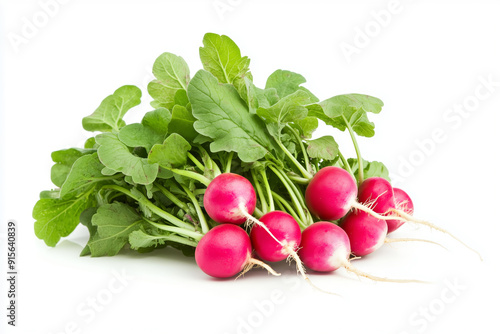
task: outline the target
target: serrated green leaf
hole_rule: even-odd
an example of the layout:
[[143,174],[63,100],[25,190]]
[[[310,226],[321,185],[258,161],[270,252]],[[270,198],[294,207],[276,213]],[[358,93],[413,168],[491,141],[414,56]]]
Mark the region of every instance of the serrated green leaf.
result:
[[169,125],[168,132],[171,133],[175,133],[179,134],[184,137],[187,141],[192,142],[196,138],[198,134],[194,128],[194,123],[196,119],[192,114],[186,107],[179,105],[175,105],[172,110],[172,119]]
[[67,199],[41,198],[35,205],[33,211],[33,217],[36,221],[34,226],[35,234],[39,239],[43,239],[48,246],[55,246],[59,241],[61,237],[66,237],[75,229],[79,222],[79,218],[82,211],[89,207],[94,206],[96,202],[95,197],[91,195],[92,189],[86,193],[74,198]]
[[250,114],[247,106],[232,85],[220,84],[214,76],[203,70],[199,70],[188,85],[188,96],[193,108],[193,116],[198,119],[194,124],[195,129],[202,135],[212,138],[213,142],[209,145],[212,152],[229,151],[237,152],[240,159],[245,162],[252,162],[262,158],[274,148],[266,131],[262,120],[256,115]]
[[108,133],[103,133],[96,136],[96,142],[100,145],[97,152],[100,160],[104,166],[113,171],[121,172],[126,175],[132,177],[133,181],[138,184],[150,184],[155,180],[158,173],[158,164],[149,164],[146,158],[139,157],[132,154],[127,146],[119,140],[116,134]]
[[371,96],[359,94],[348,94],[346,95],[339,95],[323,101],[317,104],[312,104],[308,106],[309,111],[308,115],[322,120],[327,124],[337,128],[342,131],[346,129],[348,123],[356,133],[361,136],[370,137],[374,136],[374,124],[370,122],[367,116],[367,112],[375,113],[379,113],[384,103],[377,98]]
[[309,117],[309,116],[299,120],[295,121],[294,123],[294,127],[298,129],[302,138],[307,139],[311,138],[313,133],[317,129],[319,125],[318,120],[316,117]]
[[72,166],[76,160],[84,155],[90,154],[95,152],[95,150],[89,149],[69,148],[71,149],[65,149],[52,152],[51,157],[55,163],[51,169],[51,180],[57,187],[61,187],[68,175],[70,171]]
[[200,56],[204,69],[216,77],[219,82],[224,83],[234,83],[235,79],[240,78],[246,74],[249,69],[250,59],[247,57],[242,57],[239,48],[228,36],[210,33],[206,33],[203,39],[204,46],[200,48]]
[[106,204],[98,208],[96,213],[91,217],[92,225],[97,228],[97,232],[88,243],[91,256],[95,257],[100,256],[114,256],[123,248],[128,241],[129,234],[139,229],[143,221],[142,217],[136,213],[134,209],[123,203],[119,202],[115,202],[110,204]]
[[164,167],[171,168],[180,167],[185,165],[187,161],[187,154],[191,148],[191,146],[180,134],[174,133],[167,137],[163,143],[164,144],[157,144],[153,146],[149,155],[148,159],[149,163],[153,164],[157,164]]
[[118,130],[125,125],[123,118],[127,111],[129,111],[131,108],[140,104],[142,94],[140,89],[135,86],[127,85],[119,88],[111,95],[105,98],[94,112],[90,115],[83,118],[82,123],[84,129],[88,131],[94,131],[109,132],[113,130]]
[[91,187],[96,186],[94,184],[111,179],[102,175],[101,171],[104,167],[99,160],[96,152],[92,154],[83,156],[75,161],[67,178],[61,188],[60,193],[60,198],[68,198],[76,196],[81,193],[86,191]]
[[312,140],[307,140],[307,152],[310,158],[316,158],[326,160],[333,160],[337,157],[339,152],[338,145],[332,136],[325,136]]
[[[370,161],[363,160],[363,165],[364,179],[372,177],[381,177],[391,182],[389,175],[389,171],[385,165],[381,162],[377,161],[368,162]],[[353,158],[349,158],[348,161],[354,175],[357,175],[359,165],[357,159]]]
[[285,70],[277,70],[271,74],[267,80],[265,88],[268,89],[275,88],[279,98],[283,98],[300,90],[301,91],[307,94],[312,102],[320,101],[308,90],[300,85],[305,83],[306,79],[300,74]]
[[148,92],[154,100],[151,105],[156,108],[163,107],[171,109],[175,103],[176,92],[182,89],[186,90],[190,77],[190,73],[188,65],[182,57],[166,52],[159,56],[154,63],[153,68],[153,74],[157,78],[148,84]]

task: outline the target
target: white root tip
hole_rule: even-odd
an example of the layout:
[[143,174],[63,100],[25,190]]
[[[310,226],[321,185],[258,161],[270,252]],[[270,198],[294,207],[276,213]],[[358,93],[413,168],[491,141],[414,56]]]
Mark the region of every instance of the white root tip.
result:
[[440,244],[434,241],[424,239],[414,238],[386,238],[384,242],[385,243],[405,242],[410,242],[414,241],[419,242],[424,242],[434,244],[439,246],[446,250],[448,250],[447,248]]
[[355,274],[359,277],[364,277],[370,279],[374,281],[388,282],[397,283],[422,283],[429,284],[430,282],[418,280],[408,279],[393,279],[375,276],[362,271],[352,266],[349,261],[346,260],[343,264],[343,266],[346,270]]
[[418,224],[424,225],[441,232],[447,234],[454,239],[470,250],[478,255],[481,261],[483,261],[483,259],[480,253],[469,246],[452,234],[446,230],[433,224],[429,222],[418,219],[401,210],[395,209],[390,210],[404,219]]
[[[268,273],[273,275],[276,276],[280,276],[281,274],[282,273],[277,273],[274,269],[267,264],[261,261],[254,258],[250,258],[247,264],[242,272],[238,277],[242,275],[252,268],[255,265],[259,266],[267,270]],[[248,267],[246,266],[249,266],[249,269],[247,270],[244,269]]]

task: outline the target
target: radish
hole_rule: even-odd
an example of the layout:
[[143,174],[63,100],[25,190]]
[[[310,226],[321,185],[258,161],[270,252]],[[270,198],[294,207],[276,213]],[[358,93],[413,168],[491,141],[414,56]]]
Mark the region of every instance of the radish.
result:
[[305,196],[306,204],[311,212],[322,220],[328,221],[337,220],[343,217],[353,208],[364,211],[380,219],[389,219],[382,216],[368,207],[358,202],[356,198],[358,191],[356,182],[350,173],[339,167],[333,166],[329,166],[321,169],[316,173],[309,183],[306,189]]
[[[411,199],[407,193],[403,190],[399,188],[394,187],[393,190],[394,194],[395,208],[401,210],[409,215],[413,215],[414,207],[413,203]],[[386,220],[388,227],[388,234],[394,231],[404,224],[405,221],[399,220]]]
[[247,221],[248,217],[252,215],[255,209],[256,203],[256,193],[251,183],[244,177],[240,175],[231,173],[223,173],[214,178],[210,183],[207,188],[204,195],[203,202],[208,215],[215,221],[219,223],[229,223],[239,225]]
[[301,260],[297,253],[301,240],[301,230],[299,225],[295,219],[289,214],[285,212],[276,210],[263,215],[259,220],[261,224],[255,224],[252,228],[250,235],[251,241],[257,255],[263,260],[271,262],[277,262],[286,259],[294,259],[296,263],[297,269],[302,276],[311,286],[320,291],[332,294],[331,292],[327,292],[314,285],[306,274]]
[[[392,187],[388,181],[379,177],[372,177],[363,181],[359,188],[358,198],[360,202],[367,203],[374,212],[372,215],[380,219],[388,221],[395,220],[406,221],[410,221],[415,223],[424,225],[447,234],[478,255],[482,261],[481,255],[462,241],[446,230],[429,222],[417,219],[412,216],[413,212],[413,203],[407,193],[402,194],[399,190],[397,196],[401,196],[411,203],[411,212],[406,210],[404,204],[396,205],[394,192]],[[388,214],[396,214],[397,216],[392,215],[383,217]],[[395,227],[393,223],[391,227]]]
[[223,224],[213,228],[207,233],[203,237],[199,242],[195,250],[195,259],[197,264],[203,272],[213,277],[220,278],[226,278],[231,277],[242,271],[245,272],[249,270],[255,265],[259,265],[275,276],[280,276],[275,271],[266,264],[258,260],[251,257],[252,248],[250,239],[247,233],[241,227],[230,224]]
[[[279,211],[273,211],[266,214],[259,219],[261,223],[265,225],[270,232],[266,231],[264,227],[260,225],[254,225],[250,234],[251,241],[257,255],[263,260],[272,262],[276,262],[284,260],[297,251],[301,240],[301,230],[299,225],[291,215],[285,212]],[[272,234],[276,239],[271,236]]]
[[414,280],[381,278],[364,272],[352,266],[349,260],[351,249],[349,238],[345,231],[338,226],[330,222],[321,221],[313,224],[308,227],[303,231],[301,244],[298,254],[307,268],[320,272],[331,272],[343,267],[347,270],[356,274],[373,280],[380,281],[404,283],[413,282],[423,283],[422,281]]
[[385,221],[374,217],[367,213],[362,211],[352,211],[345,216],[340,225],[348,236],[351,248],[351,253],[356,256],[364,256],[370,254],[379,248],[385,243],[390,243],[408,241],[418,241],[436,244],[442,247],[443,246],[435,242],[427,240],[411,238],[386,238],[388,227]]

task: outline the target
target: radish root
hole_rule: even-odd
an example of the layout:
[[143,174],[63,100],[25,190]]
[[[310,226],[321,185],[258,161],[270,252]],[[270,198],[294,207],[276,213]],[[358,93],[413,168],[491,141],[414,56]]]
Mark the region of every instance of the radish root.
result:
[[265,269],[271,274],[275,276],[280,276],[281,274],[276,272],[274,269],[267,264],[261,261],[254,258],[250,258],[247,263],[244,267],[242,272],[235,278],[235,280],[239,278],[249,271],[255,266],[259,266]]
[[412,241],[423,242],[431,243],[439,246],[447,250],[448,250],[447,248],[440,244],[434,241],[424,239],[414,238],[386,238],[385,241],[385,243],[404,242]]
[[355,274],[359,277],[360,276],[376,281],[388,282],[399,283],[430,283],[428,282],[419,280],[405,279],[392,279],[375,276],[362,271],[352,266],[348,260],[346,260],[342,265],[346,270]]
[[429,222],[417,219],[412,216],[401,210],[395,209],[390,210],[390,211],[395,213],[401,217],[400,220],[405,219],[403,220],[409,221],[427,226],[431,228],[447,234],[454,239],[470,250],[478,255],[481,261],[483,261],[483,259],[479,252],[475,250],[469,246],[452,234],[446,230],[433,224]]

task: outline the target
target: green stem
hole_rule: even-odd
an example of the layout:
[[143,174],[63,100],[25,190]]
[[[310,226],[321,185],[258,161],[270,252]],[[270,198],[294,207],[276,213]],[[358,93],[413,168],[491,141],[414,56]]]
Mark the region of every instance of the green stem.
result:
[[198,243],[198,242],[186,239],[186,238],[178,236],[172,235],[168,236],[162,236],[161,238],[166,240],[178,243],[187,245],[193,247],[197,247]]
[[272,166],[268,166],[276,175],[281,181],[287,190],[296,209],[296,211],[299,215],[300,216],[300,220],[304,221],[306,220],[300,202],[296,197],[295,192],[291,189],[289,184],[283,176],[277,169]]
[[187,154],[190,160],[203,172],[205,171],[205,166],[189,152]]
[[303,154],[306,167],[306,169],[312,176],[313,172],[309,159],[308,155],[302,140],[298,132],[292,127],[288,124],[286,126],[292,133],[296,139],[300,146]]
[[264,214],[260,209],[256,208],[255,207],[254,214],[256,217],[257,218],[261,218]]
[[287,156],[298,169],[305,178],[310,179],[313,177],[296,159],[281,142],[282,141],[276,140],[277,143]]
[[187,177],[195,180],[200,182],[206,186],[208,186],[210,184],[211,180],[210,180],[204,176],[198,173],[190,171],[177,169],[176,168],[172,168],[171,171],[179,175]]
[[358,181],[359,183],[363,182],[364,178],[363,171],[363,161],[361,156],[360,151],[355,134],[350,124],[347,120],[343,114],[342,115],[344,121],[345,121],[346,125],[351,137],[356,152],[358,163]]
[[282,171],[280,171],[285,179],[288,183],[290,187],[294,192],[300,202],[302,206],[302,207],[306,207],[305,203],[304,196],[296,186],[296,184],[289,178],[287,174]]
[[341,153],[339,150],[339,156],[342,161],[343,164],[345,169],[354,177],[354,175],[350,166],[348,162],[345,158]]
[[305,185],[309,183],[310,181],[309,179],[303,178],[299,176],[295,176],[298,174],[293,175],[289,174],[287,174],[290,180],[295,181],[293,182]]
[[231,168],[233,156],[234,152],[232,150],[229,154],[226,166],[225,173],[229,173],[231,172]]
[[120,192],[126,195],[147,207],[154,213],[160,217],[181,228],[188,230],[195,231],[195,229],[193,225],[184,222],[176,217],[165,211],[161,209],[148,200],[145,196],[137,196],[127,189],[120,186],[114,185],[104,185],[101,189],[107,188],[108,189],[112,189]]
[[260,201],[262,210],[265,213],[269,212],[268,209],[268,205],[259,182],[254,170],[252,168],[251,173],[251,175],[255,185],[255,187],[257,191],[258,197]]
[[261,169],[260,171],[264,184],[267,194],[269,202],[269,210],[270,212],[275,210],[274,202],[271,189],[269,184],[268,182],[267,175],[265,169]]
[[148,219],[143,219],[153,226],[161,230],[179,234],[185,236],[192,238],[199,241],[204,235],[198,232],[188,231],[182,228],[167,225],[154,222]]
[[196,198],[193,194],[187,187],[182,184],[180,184],[183,189],[192,202],[193,206],[194,206],[198,216],[198,218],[200,222],[202,230],[202,233],[205,234],[209,231],[209,228],[206,220],[202,210]]
[[158,188],[162,194],[163,194],[172,202],[181,209],[186,212],[188,211],[188,208],[186,204],[179,199],[172,193],[163,186],[160,184],[155,184]]
[[289,214],[293,216],[295,220],[299,223],[299,225],[305,228],[306,226],[302,220],[299,217],[296,212],[285,199],[278,194],[273,191],[272,193],[273,197],[277,200],[278,205],[281,206],[282,210],[289,213]]

